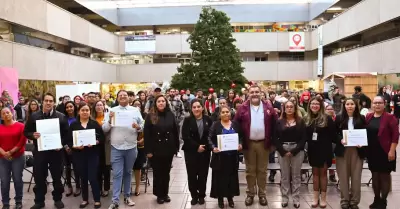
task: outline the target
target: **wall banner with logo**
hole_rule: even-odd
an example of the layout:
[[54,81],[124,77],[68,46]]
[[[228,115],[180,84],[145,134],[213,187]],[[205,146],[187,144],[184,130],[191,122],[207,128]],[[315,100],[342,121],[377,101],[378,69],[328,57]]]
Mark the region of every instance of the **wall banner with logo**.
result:
[[323,74],[323,31],[323,27],[321,24],[318,28],[318,53],[317,70],[317,76],[322,76]]
[[304,32],[289,32],[289,51],[292,52],[304,52],[305,50],[305,43]]

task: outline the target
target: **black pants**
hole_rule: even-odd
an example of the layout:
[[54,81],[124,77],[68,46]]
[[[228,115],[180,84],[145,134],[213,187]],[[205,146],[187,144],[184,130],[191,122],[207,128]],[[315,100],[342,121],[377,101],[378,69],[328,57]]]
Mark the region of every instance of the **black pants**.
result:
[[35,150],[34,159],[34,165],[33,174],[35,182],[35,187],[33,188],[35,195],[35,203],[41,204],[45,202],[45,196],[47,192],[47,188],[46,179],[48,175],[48,170],[49,168],[53,181],[53,186],[54,190],[52,192],[54,202],[55,201],[59,201],[62,199],[62,195],[64,191],[64,188],[61,181],[62,167],[63,166],[62,161],[62,151],[44,151],[40,152]]
[[100,190],[98,182],[97,175],[98,164],[99,158],[97,150],[82,150],[84,151],[72,153],[75,161],[76,159],[78,170],[79,174],[80,172],[82,183],[81,181],[82,187],[82,197],[83,201],[88,201],[88,183],[89,181],[91,186],[93,197],[95,202],[100,202]]
[[66,180],[66,185],[70,188],[72,188],[72,181],[71,183],[72,175],[72,165],[73,167],[74,176],[75,180],[76,188],[80,189],[81,186],[80,181],[80,176],[78,172],[77,166],[71,154],[68,154],[64,149],[63,153],[64,165],[66,169],[66,177],[65,182]]
[[206,187],[209,168],[210,162],[210,152],[205,152],[201,153],[195,152],[188,152],[184,151],[185,156],[185,160],[188,178],[188,180],[189,190],[193,199],[198,198],[205,198],[206,194]]
[[159,198],[163,198],[167,196],[169,191],[170,172],[173,158],[173,154],[172,156],[158,156],[154,155],[151,159],[151,163],[153,170],[153,194]]
[[[275,151],[274,151],[270,153],[269,156],[269,163],[275,163]],[[270,173],[270,175],[275,175],[276,174],[276,170],[271,170]]]
[[[98,176],[97,176],[99,184],[100,191],[109,191],[110,189],[110,181],[111,165],[106,165],[106,163],[104,162],[99,162],[98,172]],[[103,183],[104,181],[104,184]],[[103,187],[104,186],[104,189]]]

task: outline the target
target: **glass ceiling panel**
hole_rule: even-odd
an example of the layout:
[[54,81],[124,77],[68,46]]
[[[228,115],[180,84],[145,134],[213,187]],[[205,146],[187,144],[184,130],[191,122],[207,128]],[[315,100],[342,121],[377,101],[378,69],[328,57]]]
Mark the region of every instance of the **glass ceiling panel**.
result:
[[[178,6],[184,6],[201,5],[199,6],[206,5],[224,5],[247,4],[299,4],[310,3],[312,0],[109,0],[108,3],[113,2],[117,8],[145,7],[155,7]],[[104,2],[98,1],[99,4]]]

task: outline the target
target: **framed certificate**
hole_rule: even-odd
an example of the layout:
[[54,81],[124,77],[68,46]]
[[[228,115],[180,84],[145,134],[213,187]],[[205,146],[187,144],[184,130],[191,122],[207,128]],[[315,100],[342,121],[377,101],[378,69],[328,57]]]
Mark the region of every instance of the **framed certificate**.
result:
[[36,123],[36,131],[40,134],[40,138],[37,139],[38,149],[38,151],[44,151],[60,149],[62,148],[60,129],[59,121],[58,117],[53,119],[37,120]]
[[352,130],[343,130],[343,139],[346,143],[347,144],[343,146],[351,147],[358,146],[368,146],[367,134],[366,129],[356,129]]
[[132,125],[135,121],[134,114],[136,114],[132,111],[116,111],[118,112],[114,112],[114,116],[112,120],[112,125],[116,127],[125,127],[132,128]]
[[88,129],[86,130],[81,130],[73,131],[73,146],[76,147],[92,145],[96,145],[96,136],[95,129]]
[[219,150],[222,151],[227,151],[238,150],[239,142],[239,137],[237,133],[233,134],[227,134],[217,135],[218,147]]

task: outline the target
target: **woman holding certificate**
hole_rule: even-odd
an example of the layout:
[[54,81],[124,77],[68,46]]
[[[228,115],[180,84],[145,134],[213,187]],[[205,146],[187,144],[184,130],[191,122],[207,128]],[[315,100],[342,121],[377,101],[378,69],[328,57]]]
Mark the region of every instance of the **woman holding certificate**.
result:
[[[363,163],[365,156],[365,149],[361,146],[359,144],[355,146],[350,140],[347,133],[349,131],[357,129],[366,129],[366,124],[364,116],[360,114],[359,106],[355,99],[349,98],[343,102],[341,114],[337,116],[335,121],[337,133],[337,138],[335,150],[337,171],[340,180],[341,204],[341,209],[358,209],[358,204],[360,203],[361,193],[361,182]],[[365,133],[365,141],[367,140],[366,131]]]
[[387,205],[387,197],[389,193],[391,184],[391,172],[396,170],[396,148],[398,143],[399,133],[398,121],[397,118],[389,113],[385,112],[385,102],[384,98],[380,96],[377,96],[373,99],[372,106],[374,113],[368,113],[366,117],[368,142],[367,153],[368,165],[372,175],[372,186],[375,194],[374,201],[369,207],[375,209],[373,208],[385,209]]
[[281,168],[281,183],[282,203],[282,207],[288,207],[289,193],[292,187],[293,206],[296,208],[300,208],[300,198],[301,172],[301,168],[304,157],[304,148],[306,140],[306,127],[304,122],[301,118],[301,114],[299,114],[297,103],[288,100],[283,106],[282,114],[276,125],[275,132],[275,145],[279,154],[279,161]]
[[205,204],[206,188],[210,159],[210,149],[208,149],[208,140],[209,130],[213,122],[209,116],[203,114],[204,108],[200,100],[194,98],[191,102],[191,115],[184,119],[182,127],[182,138],[184,142],[182,149],[184,152],[188,178],[189,189],[192,197],[191,204],[195,206],[198,202],[201,205]]
[[220,109],[220,120],[216,121],[212,126],[209,133],[209,147],[213,152],[212,158],[210,166],[212,169],[212,181],[210,197],[214,198],[218,198],[218,204],[219,208],[224,208],[224,202],[223,198],[227,198],[229,207],[234,208],[233,196],[240,196],[239,186],[238,171],[239,166],[238,151],[242,151],[242,146],[241,144],[243,135],[239,124],[231,121],[231,112],[229,106],[222,106]]
[[335,124],[331,118],[327,115],[325,113],[324,103],[322,99],[315,97],[310,100],[307,116],[305,117],[307,137],[309,163],[312,168],[314,196],[311,207],[315,208],[319,206],[322,208],[327,208],[326,195],[328,181],[327,178],[327,170],[332,164],[333,153],[332,148],[332,143],[336,141],[336,131]]
[[179,139],[178,128],[176,124],[175,117],[171,110],[167,100],[162,94],[155,97],[155,98],[152,106],[146,118],[144,126],[144,138],[145,150],[153,168],[153,193],[157,198],[157,203],[162,204],[165,202],[170,202],[171,200],[168,194],[169,189],[170,173],[173,157],[179,149]]
[[90,107],[85,103],[81,103],[78,109],[78,115],[77,120],[70,125],[69,133],[67,139],[67,143],[69,147],[72,147],[73,157],[77,165],[79,174],[81,175],[82,185],[82,195],[83,201],[79,207],[84,209],[88,204],[88,180],[91,186],[94,200],[94,208],[101,208],[100,197],[100,190],[97,178],[97,174],[99,158],[99,149],[98,151],[99,144],[104,143],[105,137],[101,126],[94,120],[90,119]]
[[22,209],[23,187],[23,171],[25,164],[25,156],[24,154],[25,150],[26,138],[23,133],[24,129],[24,124],[14,121],[11,111],[8,107],[4,107],[0,113],[1,117],[4,121],[4,123],[0,125],[0,170],[1,190],[1,194],[2,198],[3,208],[8,209],[10,208],[10,193],[10,181],[12,178],[15,191],[15,209]]

